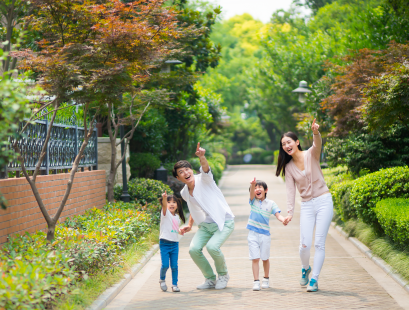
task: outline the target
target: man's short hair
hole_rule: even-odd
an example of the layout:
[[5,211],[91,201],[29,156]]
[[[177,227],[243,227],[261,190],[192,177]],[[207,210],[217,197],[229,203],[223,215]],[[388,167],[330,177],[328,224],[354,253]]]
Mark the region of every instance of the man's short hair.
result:
[[[269,189],[268,188],[267,184],[263,181],[261,180],[256,180],[256,182],[255,186],[262,186],[264,189],[265,190]],[[267,194],[266,192],[265,194],[265,198],[266,198]],[[250,192],[250,188],[251,188],[250,186],[249,190]]]
[[177,175],[177,170],[181,168],[189,168],[193,170],[192,166],[188,161],[184,160],[179,160],[174,166],[172,172],[173,176],[176,178],[178,174]]

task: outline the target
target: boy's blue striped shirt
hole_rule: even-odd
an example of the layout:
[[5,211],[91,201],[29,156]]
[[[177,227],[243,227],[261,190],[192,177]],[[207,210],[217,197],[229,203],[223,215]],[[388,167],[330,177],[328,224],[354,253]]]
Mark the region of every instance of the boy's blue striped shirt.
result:
[[251,207],[251,210],[247,226],[246,228],[255,232],[266,235],[270,235],[269,219],[271,215],[281,211],[275,202],[271,200],[265,199],[262,201],[255,198],[252,200],[248,200]]

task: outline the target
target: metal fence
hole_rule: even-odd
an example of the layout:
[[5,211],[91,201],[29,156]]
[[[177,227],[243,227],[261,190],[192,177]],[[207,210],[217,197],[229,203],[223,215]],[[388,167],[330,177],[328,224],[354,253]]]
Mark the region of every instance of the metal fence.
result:
[[[50,138],[46,151],[46,155],[41,165],[40,170],[41,174],[44,175],[68,172],[71,168],[77,154],[82,144],[85,132],[84,127],[79,127],[75,115],[68,119],[60,118],[56,119],[52,126]],[[34,171],[44,144],[49,126],[49,118],[46,116],[40,120],[28,125],[21,138],[17,143],[22,153],[25,166],[27,171]],[[98,166],[97,128],[94,128],[92,135],[84,152],[84,156],[80,161],[79,166],[83,172],[87,166],[90,170],[96,170]],[[0,178],[4,179],[9,177],[9,174],[20,178],[21,166],[20,161],[14,160],[0,173]],[[10,147],[15,141],[10,137]],[[21,131],[25,123],[20,123],[20,129]]]

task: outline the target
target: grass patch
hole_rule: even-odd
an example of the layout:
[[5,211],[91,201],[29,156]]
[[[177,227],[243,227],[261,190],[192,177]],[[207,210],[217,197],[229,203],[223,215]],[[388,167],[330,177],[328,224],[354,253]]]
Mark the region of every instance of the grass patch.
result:
[[401,275],[405,280],[409,282],[409,251],[401,246],[393,242],[389,237],[379,234],[370,226],[358,220],[350,220],[344,224],[344,231],[349,235],[355,237],[370,248],[373,254],[381,258],[391,266],[395,272]]
[[132,266],[134,266],[153,245],[159,241],[159,227],[155,226],[150,233],[143,237],[141,239],[138,243],[131,244],[126,247],[122,255],[124,262],[121,267],[116,267],[112,273],[99,273],[82,282],[78,283],[75,288],[78,288],[80,293],[72,296],[72,294],[63,296],[58,303],[53,306],[53,309],[68,310],[81,310],[91,305],[94,300],[108,288],[123,279],[124,275],[130,272]]

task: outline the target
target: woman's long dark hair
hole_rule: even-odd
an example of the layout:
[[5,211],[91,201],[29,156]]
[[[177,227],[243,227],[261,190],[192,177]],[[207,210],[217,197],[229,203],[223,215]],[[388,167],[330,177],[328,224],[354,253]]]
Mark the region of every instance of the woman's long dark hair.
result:
[[[167,202],[174,200],[177,204],[177,210],[176,212],[179,216],[183,222],[184,223],[186,222],[185,217],[183,212],[183,208],[181,199],[177,197],[174,195],[168,195],[167,198]],[[163,197],[160,197],[159,200],[162,206],[162,203]]]
[[[286,165],[292,158],[292,156],[287,154],[284,150],[282,146],[282,142],[281,142],[284,137],[288,137],[295,141],[299,140],[298,139],[297,135],[290,131],[283,134],[280,139],[279,146],[279,154],[277,164],[276,176],[278,176],[282,173],[285,177],[285,169]],[[298,149],[302,152],[302,148],[301,145],[298,145]]]

